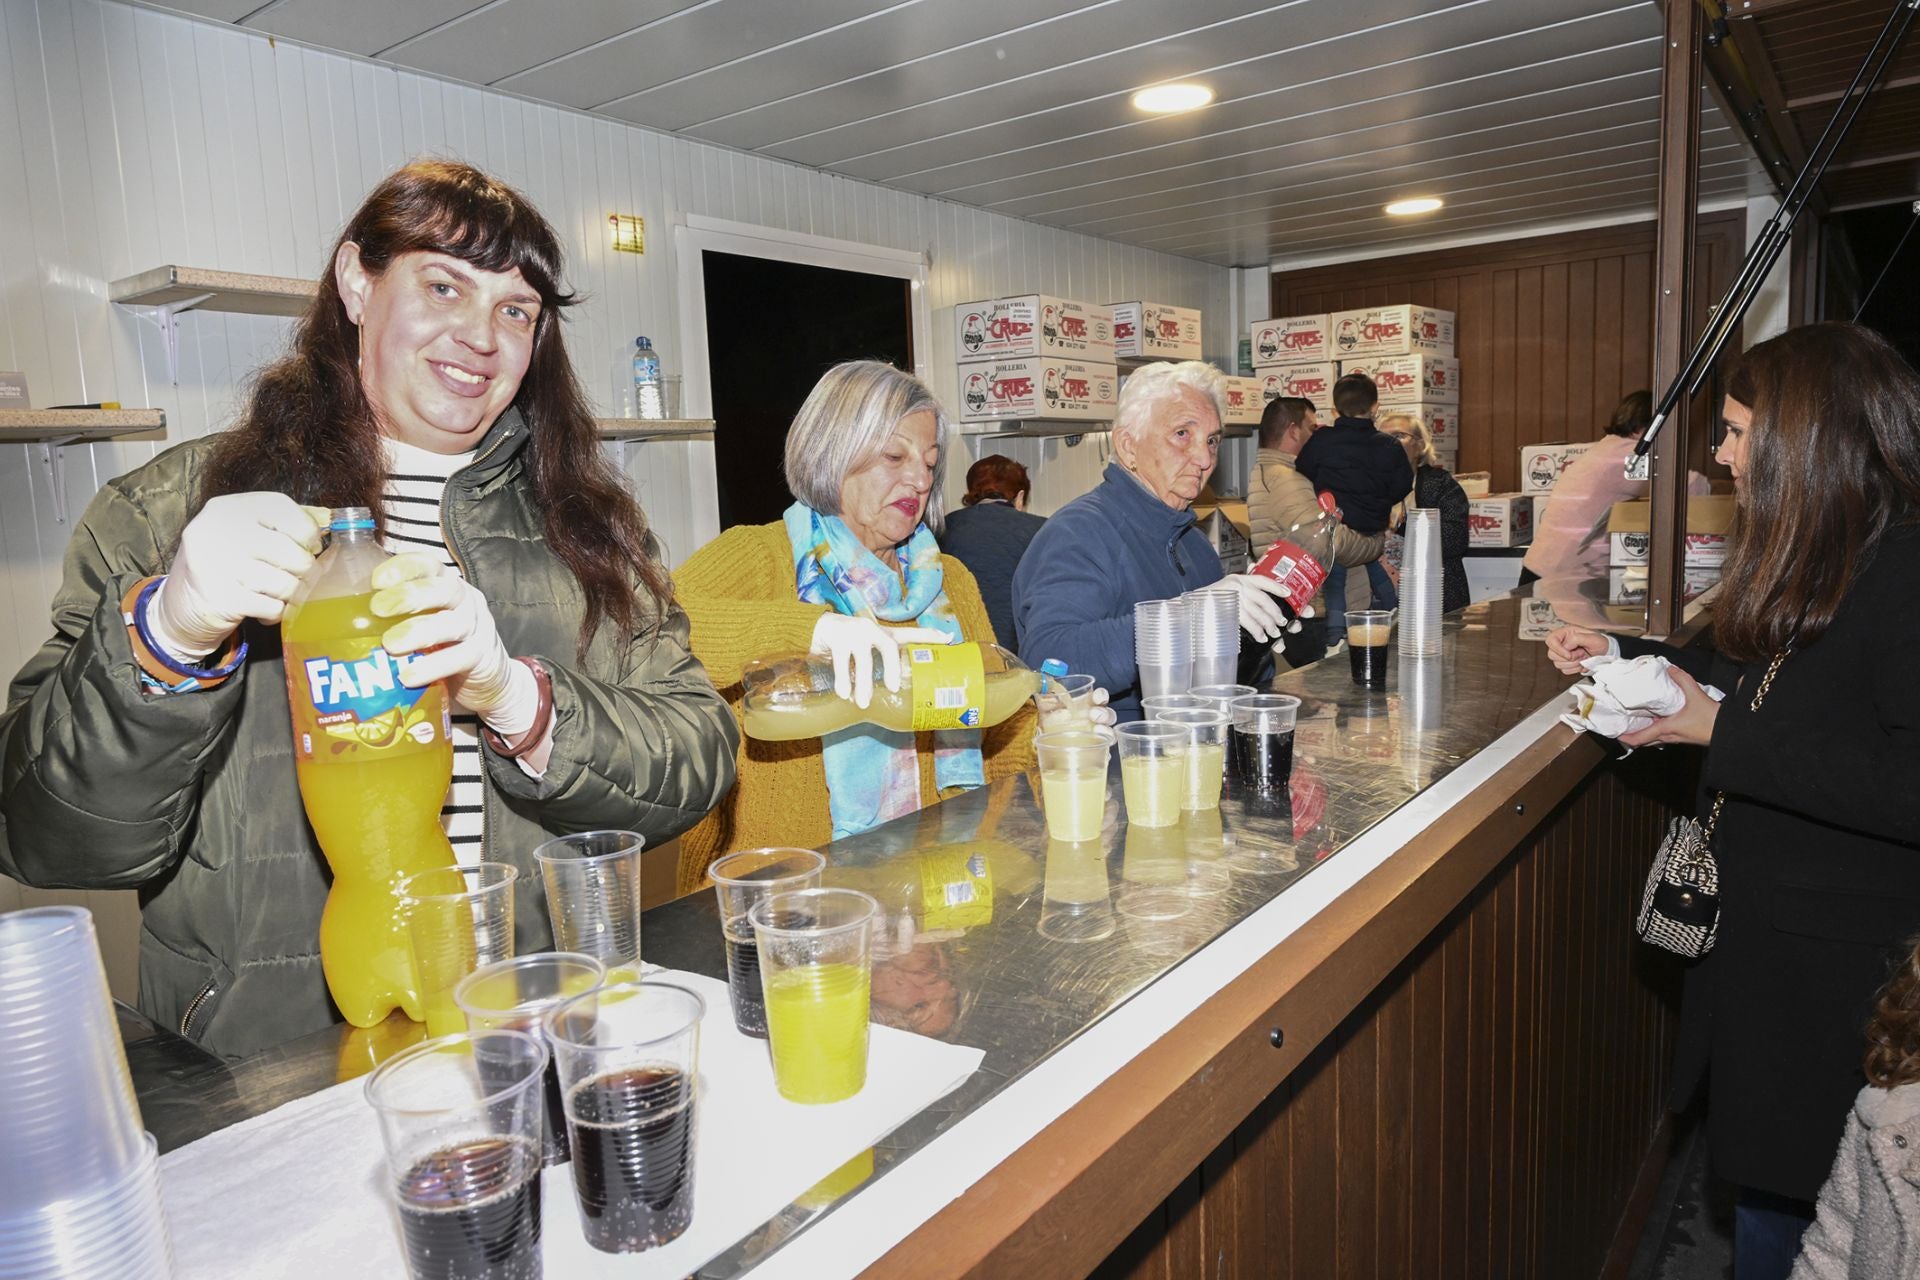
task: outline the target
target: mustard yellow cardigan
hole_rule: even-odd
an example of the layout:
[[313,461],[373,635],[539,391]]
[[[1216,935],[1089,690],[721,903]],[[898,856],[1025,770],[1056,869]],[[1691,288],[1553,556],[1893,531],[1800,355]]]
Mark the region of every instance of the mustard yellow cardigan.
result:
[[[816,622],[827,609],[797,600],[791,546],[783,522],[733,527],[694,554],[674,575],[676,596],[691,622],[690,646],[738,720],[742,716],[742,669],[755,658],[808,649]],[[741,734],[737,782],[717,808],[682,838],[677,873],[679,894],[695,892],[705,884],[707,867],[725,852],[771,845],[817,847],[832,840],[827,788],[820,739],[764,743]],[[1034,709],[1030,706],[984,734],[982,749],[986,781],[1031,770]],[[945,590],[967,640],[994,641],[995,637],[975,578],[957,559],[941,555]],[[921,796],[936,796],[931,734],[917,735]]]

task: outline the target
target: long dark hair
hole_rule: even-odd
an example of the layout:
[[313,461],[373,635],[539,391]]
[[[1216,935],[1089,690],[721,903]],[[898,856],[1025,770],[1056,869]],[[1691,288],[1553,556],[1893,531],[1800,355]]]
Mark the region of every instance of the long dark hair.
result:
[[1825,322],[1792,330],[1747,351],[1727,382],[1728,397],[1752,410],[1740,522],[1731,542],[1723,576],[1729,588],[1715,618],[1716,647],[1737,661],[1752,662],[1816,641],[1829,627],[1846,592],[1876,552],[1887,530],[1920,517],[1920,377],[1887,341],[1865,327]]
[[597,427],[568,359],[560,326],[562,310],[579,299],[560,287],[564,263],[559,240],[543,216],[521,194],[467,164],[421,160],[392,173],[373,190],[348,224],[328,257],[315,300],[295,328],[291,353],[259,372],[242,416],[213,450],[197,500],[252,490],[277,490],[311,505],[369,507],[380,517],[384,470],[378,422],[358,376],[359,336],[337,289],[334,265],[340,246],[352,241],[368,271],[379,276],[401,255],[413,251],[443,252],[489,272],[519,271],[542,299],[529,364],[513,402],[529,429],[528,467],[547,545],[574,575],[586,602],[577,644],[582,656],[600,624],[609,620],[626,636],[639,629],[642,594],[656,623],[672,600],[671,578],[653,555],[646,518],[600,450]]

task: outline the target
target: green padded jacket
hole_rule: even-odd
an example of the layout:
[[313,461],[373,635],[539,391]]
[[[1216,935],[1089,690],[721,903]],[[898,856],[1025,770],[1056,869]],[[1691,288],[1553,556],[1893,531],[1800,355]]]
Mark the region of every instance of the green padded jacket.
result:
[[[179,445],[107,485],[94,497],[72,538],[52,610],[54,634],[14,679],[0,723],[0,871],[40,887],[138,889],[142,905],[138,1002],[143,1012],[228,1057],[243,1057],[338,1020],[319,963],[316,933],[330,878],[299,801],[277,627],[246,624],[250,651],[241,672],[214,689],[156,697],[142,691],[119,605],[137,579],[165,570],[187,519],[212,440]],[[508,651],[539,658],[552,675],[556,722],[550,763],[538,781],[484,747],[486,857],[517,864],[516,947],[522,954],[552,945],[533,849],[554,834],[605,828],[635,829],[655,845],[691,827],[718,803],[734,782],[737,731],[733,717],[688,647],[688,619],[676,604],[659,627],[624,636],[603,625],[582,662],[575,655],[583,598],[571,573],[546,545],[523,454],[530,432],[513,409],[490,428],[472,462],[449,482],[442,518],[449,544],[489,603]]]

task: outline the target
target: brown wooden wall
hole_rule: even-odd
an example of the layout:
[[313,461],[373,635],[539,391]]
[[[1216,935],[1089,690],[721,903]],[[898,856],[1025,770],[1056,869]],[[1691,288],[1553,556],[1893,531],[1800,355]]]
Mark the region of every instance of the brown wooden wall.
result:
[[1470,1280],[1480,1277],[1588,1277],[1598,1275],[1663,1112],[1679,971],[1632,935],[1631,921],[1651,853],[1676,797],[1670,780],[1662,797],[1641,769],[1637,761],[1601,770],[1516,851],[1095,1271],[1103,1280],[1268,1277]]
[[[1272,277],[1273,315],[1312,314],[1407,302],[1457,312],[1457,352],[1461,362],[1461,471],[1491,471],[1495,493],[1518,487],[1518,450],[1532,443],[1597,439],[1621,396],[1651,384],[1654,224],[1647,222],[1293,271]],[[1744,256],[1744,213],[1735,211],[1700,215],[1695,280],[1696,327],[1704,324],[1710,305],[1725,293]],[[1691,432],[1690,466],[1716,476],[1726,474],[1710,464],[1710,435],[1705,396]]]

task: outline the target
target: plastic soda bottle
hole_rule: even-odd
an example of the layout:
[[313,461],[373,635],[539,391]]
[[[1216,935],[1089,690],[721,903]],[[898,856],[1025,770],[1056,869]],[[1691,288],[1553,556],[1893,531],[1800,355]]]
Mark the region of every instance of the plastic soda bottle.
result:
[[902,732],[992,727],[1015,715],[1039,689],[1041,677],[1012,652],[996,644],[969,642],[950,645],[908,645],[901,650],[904,674],[899,691],[889,691],[876,675],[870,707],[862,711],[853,701],[836,697],[831,659],[823,654],[793,654],[750,662],[743,671],[743,729],[748,736],[769,742],[811,739],[863,722]]
[[439,821],[454,761],[444,687],[409,688],[399,680],[399,662],[380,647],[380,636],[394,621],[373,616],[371,574],[388,556],[377,544],[370,510],[339,508],[332,512],[330,542],[289,603],[282,624],[285,670],[293,729],[295,766],[305,812],[334,876],[320,925],[320,953],[331,996],[345,1018],[356,1027],[373,1027],[398,1006],[417,1022],[424,1019],[397,882],[416,872],[455,864],[456,859]]
[[636,337],[632,362],[635,402],[635,417],[648,420],[664,420],[667,416],[664,400],[661,366],[658,354],[647,336]]
[[1334,561],[1335,539],[1338,521],[1330,493],[1319,495],[1319,512],[1312,521],[1296,524],[1270,545],[1252,568],[1251,573],[1267,576],[1281,584],[1286,601],[1296,616],[1305,617],[1314,597],[1320,590]]

